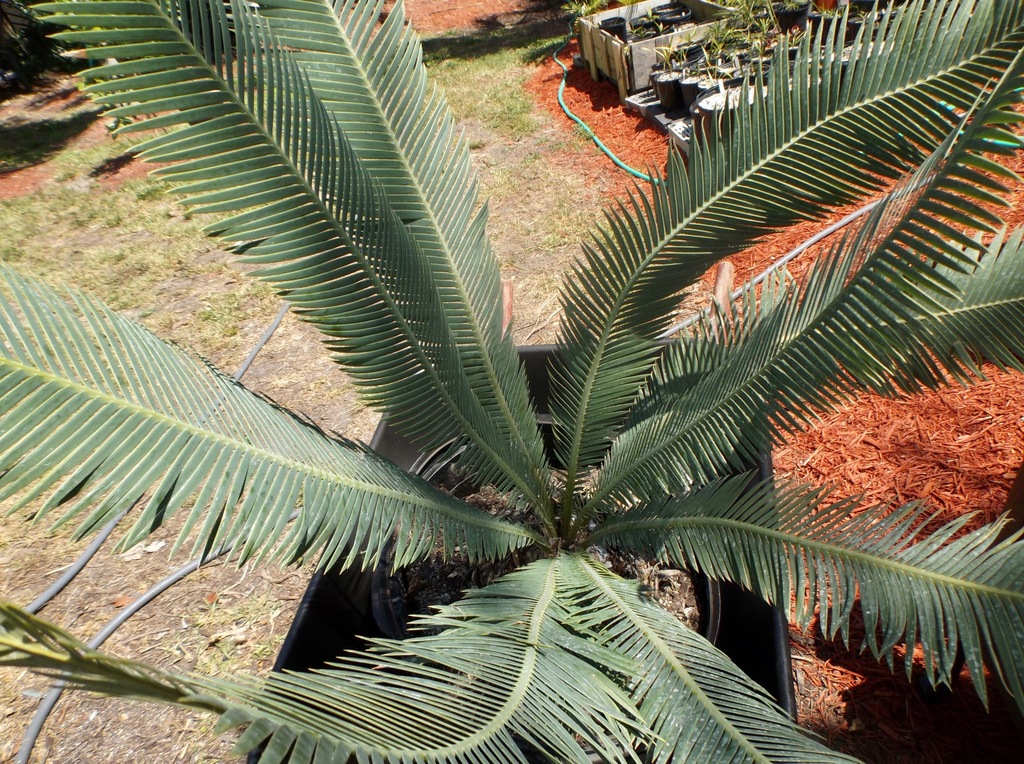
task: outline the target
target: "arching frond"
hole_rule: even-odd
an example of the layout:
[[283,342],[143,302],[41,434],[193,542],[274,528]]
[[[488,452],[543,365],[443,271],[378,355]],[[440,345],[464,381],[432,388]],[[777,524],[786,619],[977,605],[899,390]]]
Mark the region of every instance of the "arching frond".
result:
[[[950,310],[964,300],[961,291],[977,264],[983,245],[956,228],[961,225],[989,231],[1000,221],[980,204],[998,198],[999,183],[991,178],[975,193],[967,192],[987,154],[1015,151],[1021,140],[1001,126],[1019,123],[1022,117],[1011,108],[1024,73],[1024,56],[1019,53],[1013,64],[969,122],[949,135],[949,142],[873,211],[865,223],[812,269],[803,288],[775,300],[767,317],[748,300],[731,337],[724,334],[715,367],[684,390],[675,380],[680,374],[692,380],[690,352],[700,353],[711,337],[701,328],[667,352],[663,373],[655,377],[648,396],[616,441],[601,472],[592,503],[630,501],[633,496],[647,499],[688,487],[690,480],[706,481],[740,466],[766,447],[772,427],[776,436],[814,417],[817,412],[862,391],[917,390],[946,382],[946,371],[966,380],[962,363],[950,351],[955,348],[953,324],[945,334],[939,329]],[[991,341],[993,349],[1009,344],[1024,352],[1024,332],[1012,325],[1008,334]],[[984,306],[964,304],[959,327],[969,334],[967,314],[983,319]],[[1024,278],[1012,251],[1003,274]],[[985,340],[976,333],[962,339],[983,343],[977,349],[984,352]]]
[[[787,609],[794,598],[796,621],[805,627],[817,612],[823,633],[832,638],[838,631],[849,641],[849,616],[858,599],[865,623],[864,645],[874,654],[893,662],[892,648],[900,641],[921,644],[930,681],[948,683],[958,650],[963,651],[976,691],[985,699],[984,665],[986,661],[1024,711],[1024,650],[1019,635],[1024,632],[1024,545],[1015,539],[997,543],[998,524],[957,537],[970,517],[964,517],[926,535],[920,530],[933,516],[914,504],[885,513],[879,508],[858,507],[856,498],[823,505],[824,492],[798,487],[775,489],[769,484],[744,494],[749,479],[737,478],[674,500],[648,505],[609,519],[594,539],[690,566],[714,578],[732,580]],[[904,664],[909,677],[913,662],[907,659]]]
[[821,217],[831,206],[863,198],[913,168],[949,134],[958,110],[971,108],[980,94],[987,93],[1024,44],[1024,5],[997,0],[927,3],[919,1],[895,8],[882,22],[865,24],[848,67],[842,64],[836,37],[844,28],[834,24],[833,38],[821,48],[805,40],[793,70],[773,66],[764,98],[740,99],[728,141],[693,144],[686,168],[678,157],[670,160],[668,178],[609,213],[606,226],[585,249],[585,262],[564,280],[562,335],[566,348],[562,367],[553,374],[552,407],[561,460],[570,469],[599,460],[620,426],[660,351],[655,341],[675,309],[678,292],[716,261],[746,247],[763,234],[800,220]]
[[639,592],[636,583],[619,579],[586,558],[573,558],[566,585],[578,587],[577,602],[584,607],[571,613],[570,622],[581,631],[592,634],[595,642],[635,661],[638,666],[626,684],[640,712],[655,735],[646,760],[659,764],[690,762],[738,763],[743,762],[843,762],[854,761],[822,746],[795,725],[760,686],[750,680],[725,655]]
[[98,83],[96,100],[117,116],[159,115],[137,122],[132,129],[184,126],[145,143],[147,158],[180,163],[160,171],[198,212],[236,213],[214,227],[228,241],[249,241],[246,260],[264,266],[258,275],[286,296],[301,317],[318,327],[360,388],[364,399],[411,435],[436,444],[454,437],[465,438],[469,446],[466,461],[479,470],[481,480],[517,490],[538,506],[547,506],[544,459],[535,422],[531,424],[523,377],[514,357],[492,363],[493,374],[480,374],[479,349],[466,340],[462,325],[450,325],[438,279],[452,278],[439,270],[395,211],[380,182],[372,176],[291,55],[246,3],[233,0],[231,24],[220,0],[93,0],[40,5],[54,23],[87,26],[87,30],[64,33],[65,40],[89,44],[90,58],[118,58],[118,63],[88,69],[84,77]]
[[262,762],[344,761],[354,754],[359,761],[501,763],[527,761],[522,749],[531,747],[553,761],[588,764],[587,745],[608,762],[640,761],[632,751],[632,740],[641,727],[628,696],[589,662],[597,657],[622,672],[632,665],[629,659],[592,644],[560,625],[559,561],[540,561],[481,590],[470,591],[461,602],[421,621],[422,626],[439,632],[397,642],[377,641],[373,653],[345,655],[331,668],[304,675],[275,675],[265,680],[226,680],[172,675],[90,651],[67,634],[9,604],[0,604],[0,665],[26,666],[55,675],[66,671],[79,686],[107,693],[128,694],[210,710],[221,715],[219,729],[245,728],[236,746],[240,752],[265,744]]
[[102,526],[122,510],[146,497],[121,545],[136,544],[178,511],[188,512],[178,543],[191,536],[206,553],[231,540],[237,558],[270,557],[292,561],[323,553],[322,564],[372,565],[394,537],[398,566],[424,555],[442,539],[449,549],[462,547],[474,558],[493,558],[529,542],[531,533],[457,501],[356,444],[331,437],[251,393],[204,362],[158,340],[144,328],[76,294],[73,309],[52,290],[24,280],[5,267],[0,272],[8,288],[0,294],[0,500],[19,497],[12,511],[40,497],[46,501],[33,507],[36,520],[60,511],[60,523],[78,519],[83,534]]
[[543,463],[541,440],[511,336],[503,332],[499,270],[486,233],[487,206],[478,204],[478,186],[465,141],[456,126],[442,94],[427,82],[419,40],[407,24],[402,1],[395,3],[381,22],[384,0],[261,0],[260,12],[309,80],[311,86],[370,173],[379,180],[392,209],[406,225],[429,262],[446,321],[458,345],[462,366],[481,405],[501,428],[504,439],[512,441],[537,464]]

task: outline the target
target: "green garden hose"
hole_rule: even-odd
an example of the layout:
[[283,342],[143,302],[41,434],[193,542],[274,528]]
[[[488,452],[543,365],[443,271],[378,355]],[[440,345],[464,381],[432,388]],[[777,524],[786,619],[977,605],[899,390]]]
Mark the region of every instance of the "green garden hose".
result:
[[573,36],[573,27],[577,17],[573,17],[569,23],[569,35],[551,56],[562,70],[562,76],[558,87],[557,100],[563,111],[573,122],[577,124],[602,152],[610,158],[615,165],[636,178],[651,183],[657,182],[649,176],[627,165],[618,158],[597,136],[587,124],[570,110],[564,100],[563,96],[569,69],[558,57],[571,41]]

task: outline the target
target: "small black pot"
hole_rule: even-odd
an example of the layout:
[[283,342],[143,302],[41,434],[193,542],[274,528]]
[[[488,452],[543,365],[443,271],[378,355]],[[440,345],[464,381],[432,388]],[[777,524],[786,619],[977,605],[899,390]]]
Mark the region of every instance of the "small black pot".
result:
[[669,112],[675,112],[686,108],[683,98],[681,85],[684,75],[681,70],[669,69],[652,75],[652,85],[664,111]]
[[664,31],[659,29],[658,23],[653,21],[641,20],[630,25],[629,30],[629,36],[630,40],[635,40],[650,39],[660,35]]
[[663,25],[668,26],[680,25],[689,22],[692,18],[692,11],[684,6],[674,3],[670,3],[665,5],[657,6],[652,10]]
[[873,0],[849,0],[851,1],[847,4],[856,9],[862,14],[870,14],[878,10],[882,10],[889,5],[889,0]]
[[732,115],[742,95],[742,82],[747,78],[739,77],[725,83],[724,91],[716,87],[701,92],[690,108],[692,123],[692,136],[694,140],[709,140],[714,131],[714,124],[718,124],[720,137],[729,136],[733,119]]
[[686,111],[690,110],[702,90],[702,80],[685,78],[680,81],[679,85],[682,102],[682,109]]
[[[843,15],[826,15],[815,12],[810,12],[807,17],[809,25],[813,34],[817,35],[820,28],[823,33],[822,40],[827,40],[833,29],[837,25],[842,24]],[[844,28],[838,43],[841,45],[854,38],[862,25],[859,18],[848,22]]]
[[626,19],[620,16],[616,16],[602,20],[598,26],[604,31],[613,36],[617,37],[623,42],[627,42],[628,38],[628,25]]
[[807,20],[810,4],[808,3],[796,8],[792,8],[788,9],[781,5],[773,5],[772,10],[781,32],[786,32],[796,26],[803,26]]

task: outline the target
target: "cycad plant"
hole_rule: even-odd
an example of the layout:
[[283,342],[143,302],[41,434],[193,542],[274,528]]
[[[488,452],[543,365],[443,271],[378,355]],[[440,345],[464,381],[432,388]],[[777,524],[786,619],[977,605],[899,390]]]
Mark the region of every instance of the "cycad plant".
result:
[[[667,174],[610,210],[564,282],[559,343],[550,367],[553,445],[547,448],[517,352],[501,321],[499,277],[466,148],[439,92],[428,84],[400,4],[382,18],[382,0],[85,0],[36,6],[96,59],[117,59],[86,71],[89,92],[132,130],[162,128],[139,149],[195,210],[220,215],[211,227],[315,327],[371,405],[425,450],[447,446],[462,473],[501,492],[528,519],[516,523],[468,506],[357,444],[333,437],[248,392],[213,368],[79,294],[60,294],[3,268],[0,497],[90,532],[133,504],[122,543],[133,545],[176,513],[184,516],[181,538],[207,553],[231,541],[238,559],[318,560],[321,565],[370,568],[390,545],[400,567],[437,547],[482,562],[532,548],[523,567],[420,620],[406,641],[381,641],[317,674],[227,679],[174,675],[97,653],[10,603],[0,608],[0,663],[65,676],[87,689],[185,705],[219,714],[219,729],[239,728],[239,750],[264,746],[263,762],[525,762],[526,752],[558,762],[840,760],[805,734],[717,649],[592,557],[595,547],[654,559],[746,586],[806,625],[816,614],[826,635],[846,634],[854,607],[866,621],[865,649],[892,662],[897,642],[920,643],[931,683],[947,682],[959,652],[984,698],[986,666],[1024,709],[1024,544],[993,526],[969,533],[959,521],[924,537],[927,509],[865,507],[813,487],[752,482],[743,471],[763,451],[863,391],[898,395],[979,378],[983,361],[1019,369],[1024,348],[1024,234],[1003,229],[997,213],[1010,174],[998,161],[1019,149],[1017,104],[1024,81],[1024,6],[999,0],[910,3],[866,24],[846,65],[833,38],[805,42],[792,67],[773,67],[762,98],[741,99],[731,131],[670,159]],[[712,265],[775,230],[885,189],[881,203],[798,282],[781,277],[664,343],[679,293]]]

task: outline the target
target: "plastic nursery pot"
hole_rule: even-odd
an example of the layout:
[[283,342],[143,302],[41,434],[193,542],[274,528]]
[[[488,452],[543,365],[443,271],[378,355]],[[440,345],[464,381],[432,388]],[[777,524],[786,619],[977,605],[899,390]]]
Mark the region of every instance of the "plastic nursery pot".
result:
[[772,10],[780,31],[785,33],[796,26],[802,26],[806,25],[810,4],[808,3],[792,8],[788,8],[781,4],[773,4]]
[[682,82],[684,78],[683,70],[670,69],[655,73],[652,77],[652,85],[664,111],[668,113],[679,111],[687,107],[684,101],[682,90]]
[[[824,14],[811,11],[807,17],[811,32],[817,36],[821,31],[821,39],[823,43],[830,38],[836,25],[842,24],[842,15]],[[840,35],[839,43],[841,44],[853,39],[863,23],[858,19],[851,19],[846,25]]]
[[657,22],[643,20],[632,23],[629,27],[629,40],[636,40],[649,39],[660,35],[664,31]]
[[[395,588],[381,572],[343,571],[317,572],[311,580],[274,665],[274,670],[307,671],[320,668],[347,650],[358,649],[366,637],[393,636],[401,614],[394,611]],[[733,585],[693,576],[702,619],[701,630],[749,676],[763,686],[794,719],[796,712],[787,622],[783,613],[753,594]],[[549,365],[556,351],[555,346],[527,346],[519,350],[541,425],[548,424]],[[425,453],[383,420],[369,445],[377,452],[405,470],[422,471],[434,455]],[[755,465],[762,480],[772,475],[769,455]],[[250,753],[247,764],[257,764],[260,752]]]
[[[726,83],[722,83],[722,87],[715,87],[701,92],[690,108],[692,123],[692,135],[694,140],[708,140],[715,130],[717,124],[719,136],[726,137],[731,130],[732,113],[739,104],[744,92],[742,86],[743,78],[736,78]],[[758,87],[753,85],[746,91],[751,101],[757,96]]]
[[850,0],[848,3],[852,8],[857,10],[860,14],[865,15],[870,14],[885,9],[889,4],[889,0]]
[[687,78],[683,78],[679,83],[680,94],[682,101],[682,109],[686,111],[690,110],[702,90],[706,88],[705,83],[699,79]]
[[623,42],[627,42],[628,38],[628,25],[626,19],[620,16],[615,16],[601,21],[599,25],[601,29],[609,34],[618,38]]
[[653,9],[654,14],[665,27],[679,25],[689,22],[692,18],[692,11],[684,6],[676,3],[669,3],[664,5],[656,6]]

